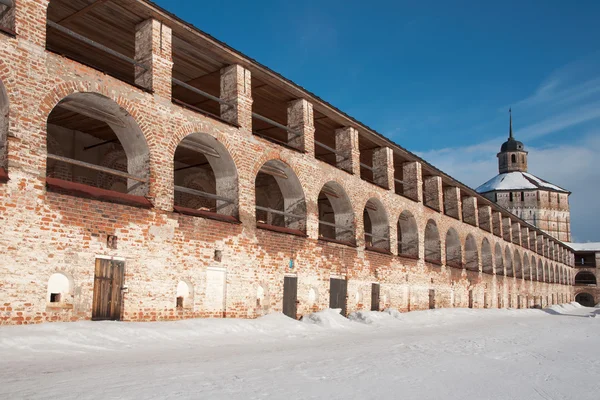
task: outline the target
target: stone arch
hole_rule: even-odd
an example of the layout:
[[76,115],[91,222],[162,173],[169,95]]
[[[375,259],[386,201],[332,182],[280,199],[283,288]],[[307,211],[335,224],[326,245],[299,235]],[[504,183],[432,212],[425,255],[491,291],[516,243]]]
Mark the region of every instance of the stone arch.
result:
[[586,271],[579,271],[575,276],[575,284],[578,285],[596,285],[597,283],[596,277],[592,272]]
[[472,234],[468,234],[465,241],[465,269],[472,271],[479,271],[479,256],[477,247],[477,243]]
[[495,273],[497,276],[500,275],[505,275],[504,264],[504,258],[502,249],[499,243],[496,243],[494,251],[495,255],[495,259],[496,263],[495,268]]
[[505,262],[506,276],[510,277],[514,277],[514,273],[512,253],[509,246],[506,246],[505,251]]
[[370,198],[365,205],[363,212],[363,221],[366,247],[372,247],[390,251],[389,228],[387,213],[381,201],[376,198]]
[[536,257],[532,255],[530,259],[531,279],[533,281],[537,281],[539,280],[538,275],[539,274],[538,272],[537,263],[535,258]]
[[540,258],[538,261],[538,269],[537,267],[538,275],[538,281],[543,282],[545,282],[546,276],[546,272],[544,268],[543,262]]
[[63,304],[71,304],[73,299],[73,280],[71,276],[64,272],[55,272],[49,277],[48,282],[46,299],[47,303],[50,303],[58,305]]
[[305,232],[306,228],[306,204],[303,190],[299,180],[295,173],[290,166],[279,160],[270,160],[263,164],[256,176],[255,180],[256,212],[256,219],[259,224],[293,229],[298,231]]
[[9,117],[10,107],[9,98],[5,87],[3,81],[0,76],[0,168],[7,169],[7,161],[8,157],[7,150],[7,141],[9,129]]
[[329,181],[322,188],[317,199],[318,205],[319,227],[319,237],[355,244],[355,219],[352,204],[346,192],[340,184],[334,181]]
[[227,149],[219,140],[209,134],[198,132],[194,132],[182,139],[174,153],[173,171],[174,192],[174,207],[179,210],[186,209],[238,217],[238,175],[235,163]]
[[[57,102],[55,107],[49,112],[47,120],[47,147],[50,151],[53,140],[57,143],[61,153],[67,158],[93,165],[102,166],[107,144],[111,144],[114,150],[121,150],[125,153],[127,173],[138,179],[127,179],[127,186],[123,191],[130,194],[148,195],[149,163],[149,149],[144,135],[134,117],[115,101],[99,93],[93,92],[76,92],[68,95]],[[100,172],[95,169],[61,161],[55,161],[60,164],[67,164],[71,172],[71,180],[75,182],[95,186],[104,181],[99,178]],[[52,178],[57,168],[47,164],[47,175]]]
[[492,275],[494,271],[493,258],[492,249],[489,241],[486,237],[482,241],[481,251],[482,265],[482,272]]
[[447,232],[445,240],[446,265],[454,267],[462,268],[463,264],[462,255],[462,247],[459,235],[454,228],[450,228]]
[[192,308],[194,301],[194,288],[192,283],[187,279],[182,279],[178,281],[176,289],[176,308]]
[[419,235],[416,220],[412,213],[406,209],[400,214],[397,225],[398,235],[398,254],[415,258],[419,258]]
[[518,250],[515,250],[514,257],[514,262],[513,260],[514,267],[515,277],[519,279],[522,279],[523,277],[522,262],[520,254]]
[[544,264],[544,280],[546,283],[550,283],[551,281],[550,271],[548,262],[546,261]]
[[434,220],[430,219],[426,223],[424,238],[425,248],[425,261],[441,264],[441,244],[439,232],[437,225]]

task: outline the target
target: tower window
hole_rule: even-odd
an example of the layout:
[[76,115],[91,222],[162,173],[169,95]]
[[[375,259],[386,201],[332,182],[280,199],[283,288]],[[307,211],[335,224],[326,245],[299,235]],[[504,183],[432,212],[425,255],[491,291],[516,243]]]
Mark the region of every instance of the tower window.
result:
[[516,163],[516,155],[512,154],[511,157],[511,161],[512,163]]
[[513,202],[513,194],[511,191],[509,194],[509,201],[512,202]]
[[524,192],[521,192],[521,201],[524,201],[525,200],[525,196]]

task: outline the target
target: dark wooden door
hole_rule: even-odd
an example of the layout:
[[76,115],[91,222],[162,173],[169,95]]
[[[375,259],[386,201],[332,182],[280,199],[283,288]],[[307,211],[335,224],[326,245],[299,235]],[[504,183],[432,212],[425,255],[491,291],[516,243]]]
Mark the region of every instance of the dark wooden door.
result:
[[430,289],[429,292],[429,309],[435,309],[435,291],[434,289]]
[[283,313],[287,316],[296,320],[297,316],[297,277],[286,276],[288,277],[284,277],[283,302]]
[[473,291],[471,290],[469,290],[468,295],[468,306],[469,308],[473,308],[473,301],[474,303],[473,295]]
[[380,309],[379,305],[380,303],[380,286],[377,282],[372,284],[371,303],[371,311],[379,311]]
[[119,261],[104,259],[96,259],[95,272],[92,317],[93,320],[120,320],[121,316],[122,298],[122,289],[124,274],[124,261]]
[[346,316],[346,311],[347,281],[344,279],[330,278],[330,303],[329,307],[332,308],[341,309],[341,314]]

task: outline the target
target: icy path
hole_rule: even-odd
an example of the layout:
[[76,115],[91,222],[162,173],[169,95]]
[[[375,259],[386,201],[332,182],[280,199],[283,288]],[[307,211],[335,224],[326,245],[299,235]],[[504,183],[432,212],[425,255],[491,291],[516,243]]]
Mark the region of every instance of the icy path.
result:
[[414,312],[393,317],[383,313],[366,313],[363,317],[372,324],[349,321],[327,312],[322,313],[320,324],[295,322],[280,315],[273,315],[254,321],[226,320],[198,320],[169,323],[80,323],[0,328],[0,399],[97,399],[154,399],[177,398],[204,399],[475,399],[600,399],[600,310],[566,305],[549,310],[475,310],[457,309]]

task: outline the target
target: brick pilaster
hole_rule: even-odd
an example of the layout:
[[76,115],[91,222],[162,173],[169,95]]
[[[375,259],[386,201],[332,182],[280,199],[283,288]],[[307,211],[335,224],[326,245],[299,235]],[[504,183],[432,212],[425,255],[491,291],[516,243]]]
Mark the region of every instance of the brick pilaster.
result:
[[149,19],[144,21],[136,26],[135,45],[135,60],[146,67],[135,65],[135,83],[143,87],[154,91],[156,95],[170,100],[172,91],[172,70],[173,66],[172,55],[172,33],[171,28],[154,19]]
[[313,105],[304,99],[298,99],[289,103],[287,113],[288,127],[294,132],[288,132],[288,143],[289,145],[302,150],[309,154],[314,155],[315,150],[314,137],[315,128],[314,123]]
[[220,95],[221,99],[229,103],[227,104],[221,104],[221,117],[228,122],[239,125],[243,129],[250,133],[252,132],[252,104],[251,75],[250,71],[239,65],[231,65],[221,70]]
[[394,175],[393,154],[393,150],[388,147],[382,147],[373,151],[373,179],[376,184],[390,190],[394,190]]
[[478,212],[479,216],[478,217],[479,227],[484,230],[490,232],[492,231],[492,211],[491,206],[480,206]]
[[438,211],[442,211],[443,203],[442,180],[440,176],[430,176],[424,179],[424,203],[425,205]]
[[416,161],[412,162],[407,162],[403,164],[403,192],[404,196],[419,202],[423,202],[423,190],[422,173],[421,164]]
[[477,198],[473,196],[463,198],[463,220],[464,222],[474,226],[478,226],[479,222],[478,208],[477,203]]
[[444,202],[444,213],[449,216],[453,217],[461,221],[462,213],[462,205],[460,188],[456,187],[446,187],[444,190],[444,194],[443,198]]
[[360,157],[358,131],[352,127],[346,127],[335,130],[335,144],[337,153],[336,160],[337,167],[355,175],[360,176]]

